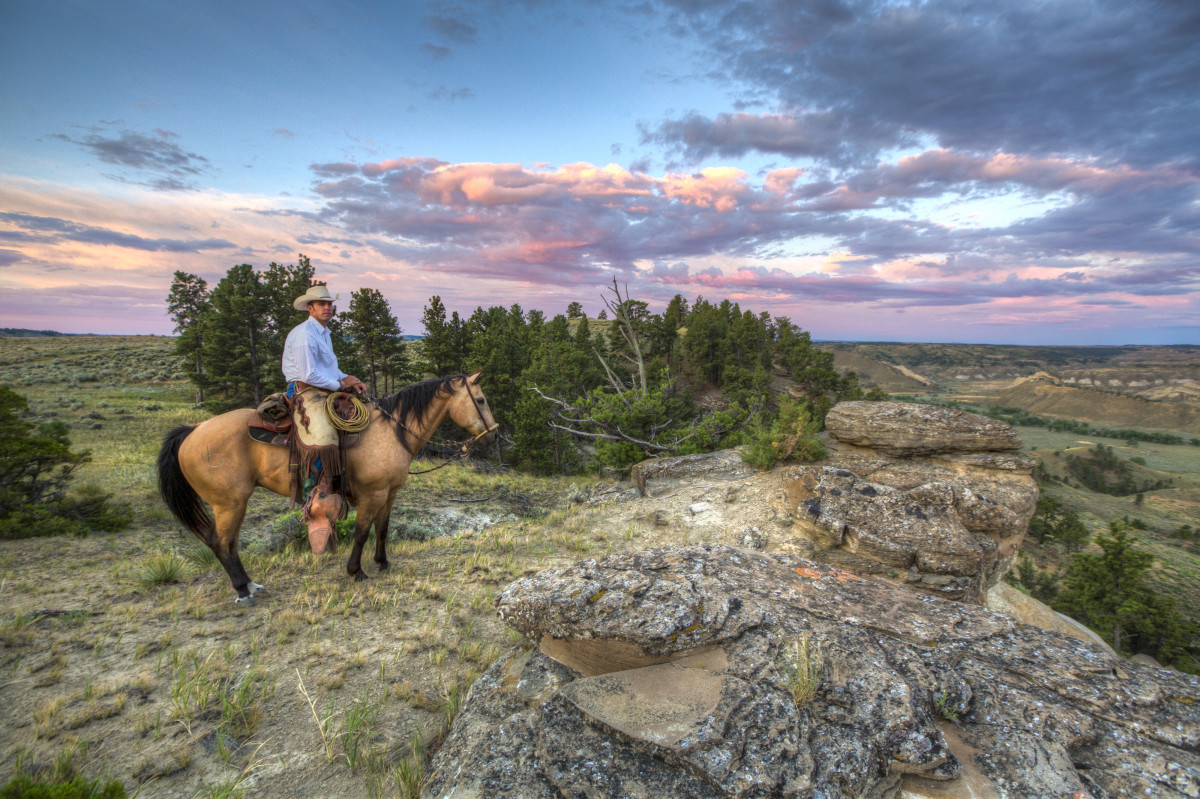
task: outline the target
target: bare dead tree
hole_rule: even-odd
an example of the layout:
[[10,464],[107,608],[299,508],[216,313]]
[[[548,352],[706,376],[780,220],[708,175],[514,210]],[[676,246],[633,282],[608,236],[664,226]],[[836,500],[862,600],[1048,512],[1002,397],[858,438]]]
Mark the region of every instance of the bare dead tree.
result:
[[[587,411],[559,398],[548,396],[535,386],[528,389],[554,406],[554,412],[557,422],[550,422],[551,427],[581,438],[623,441],[639,447],[649,456],[674,453],[681,444],[695,435],[695,430],[666,443],[645,440],[630,434],[619,426],[598,419],[590,415]],[[674,419],[668,419],[650,429],[651,437],[673,425]]]
[[[627,284],[625,288],[625,294],[623,298],[615,276],[612,289],[614,297],[602,296],[603,303],[612,314],[617,332],[627,345],[629,353],[620,353],[632,369],[631,381],[641,397],[647,393],[647,380],[646,369],[641,350],[641,346],[629,312],[631,305]],[[623,395],[627,389],[619,380],[599,349],[593,348],[614,390]]]

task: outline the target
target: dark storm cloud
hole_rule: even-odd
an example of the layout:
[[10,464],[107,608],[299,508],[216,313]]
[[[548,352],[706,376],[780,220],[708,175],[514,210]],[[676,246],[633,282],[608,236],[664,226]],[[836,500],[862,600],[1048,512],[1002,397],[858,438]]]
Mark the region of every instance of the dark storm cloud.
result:
[[56,133],[54,138],[75,144],[97,157],[101,162],[136,170],[139,175],[147,173],[150,177],[135,179],[123,176],[109,176],[122,182],[134,183],[165,191],[191,190],[195,188],[194,179],[210,171],[211,165],[208,159],[195,153],[185,151],[175,142],[176,134],[157,128],[151,135],[125,130],[115,135],[107,135],[100,130],[78,138]]
[[975,152],[1002,151],[1040,156],[1065,154],[1139,166],[1167,163],[1200,165],[1195,135],[1200,106],[1200,4],[1185,2],[1126,2],[1122,0],[1065,0],[1051,4],[1026,0],[989,4],[952,0],[917,3],[858,0],[813,3],[747,2],[667,2],[675,25],[692,33],[735,84],[758,97],[767,92],[790,123],[746,114],[724,114],[711,119],[692,113],[646,132],[653,141],[673,144],[692,159],[756,151],[841,161],[852,155],[865,162],[887,147],[904,145],[915,134],[931,135],[940,146]]
[[422,26],[436,35],[446,40],[459,44],[474,44],[478,39],[479,30],[471,16],[467,10],[457,6],[442,6],[436,10],[432,9],[425,14],[421,22]]
[[[1200,102],[1200,6],[1184,3],[1071,0],[1050,4],[1021,0],[986,6],[964,0],[767,2],[668,1],[647,8],[646,21],[668,19],[665,31],[697,48],[705,80],[726,82],[732,111],[686,112],[641,127],[642,143],[699,171],[653,174],[649,156],[623,169],[578,163],[547,170],[497,163],[448,163],[426,158],[312,165],[323,204],[317,217],[387,256],[434,271],[479,278],[571,286],[616,274],[642,276],[652,294],[669,288],[718,290],[816,301],[870,303],[883,307],[974,305],[1043,298],[1110,306],[1142,298],[1194,297],[1200,289],[1200,156],[1195,141]],[[424,23],[449,42],[472,42],[477,31],[461,8],[441,9]],[[728,164],[753,153],[777,159],[753,178]],[[472,28],[457,33],[450,20]]]
[[912,135],[897,135],[881,124],[873,131],[860,127],[851,127],[852,121],[846,114],[836,111],[820,111],[794,115],[780,114],[723,113],[711,119],[692,112],[677,120],[667,120],[655,129],[644,123],[640,124],[642,144],[655,144],[681,153],[695,163],[712,157],[737,158],[755,151],[843,164],[858,158],[863,151],[873,151],[899,143],[910,144],[916,140]]
[[11,225],[15,230],[0,230],[0,241],[15,241],[27,243],[53,243],[67,241],[119,247],[152,252],[189,253],[235,248],[235,244],[223,239],[180,240],[176,239],[152,239],[83,224],[63,219],[0,211],[0,223]]

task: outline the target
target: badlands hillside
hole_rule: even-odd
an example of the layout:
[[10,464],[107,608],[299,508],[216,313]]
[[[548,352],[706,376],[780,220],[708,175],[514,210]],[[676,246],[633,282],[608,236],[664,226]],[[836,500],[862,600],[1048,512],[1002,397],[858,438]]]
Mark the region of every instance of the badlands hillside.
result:
[[[1200,346],[1061,347],[936,344],[831,343],[822,346],[833,351],[839,367],[851,369],[890,393],[955,399],[983,406],[1007,405],[1050,417],[1081,420],[1114,427],[1126,426],[1200,434]],[[1026,379],[1041,374],[1032,384]]]

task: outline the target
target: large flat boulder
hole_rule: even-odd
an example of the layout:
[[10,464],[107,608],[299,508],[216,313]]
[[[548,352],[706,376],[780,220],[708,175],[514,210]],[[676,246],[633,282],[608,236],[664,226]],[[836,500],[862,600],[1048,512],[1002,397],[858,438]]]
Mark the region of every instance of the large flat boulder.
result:
[[953,409],[899,402],[864,402],[840,402],[826,415],[826,429],[831,437],[842,442],[873,449],[888,455],[904,457],[945,452],[1003,451],[1021,449],[1021,438],[1010,425],[980,415]]
[[632,466],[631,481],[642,496],[658,497],[685,485],[693,485],[698,482],[715,481],[725,482],[742,479],[754,474],[756,469],[743,461],[736,450],[721,450],[716,452],[648,459]]
[[1200,679],[1115,659],[1107,649],[1016,622],[982,608],[918,595],[790,555],[703,546],[657,548],[546,571],[509,585],[496,600],[502,618],[532,642],[501,658],[476,682],[432,766],[425,797],[714,797],[1079,796],[1196,796],[1200,785]]

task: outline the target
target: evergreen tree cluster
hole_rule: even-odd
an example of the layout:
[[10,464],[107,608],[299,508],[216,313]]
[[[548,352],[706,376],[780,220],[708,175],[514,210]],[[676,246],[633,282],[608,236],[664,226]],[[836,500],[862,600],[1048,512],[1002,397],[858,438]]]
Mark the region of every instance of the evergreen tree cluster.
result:
[[1146,653],[1161,662],[1191,673],[1200,673],[1200,648],[1197,643],[1200,630],[1179,612],[1174,597],[1158,593],[1146,579],[1154,560],[1153,555],[1137,548],[1136,540],[1129,530],[1147,529],[1138,519],[1113,520],[1095,539],[1100,552],[1082,551],[1091,535],[1076,511],[1063,505],[1058,498],[1042,495],[1029,525],[1029,534],[1041,545],[1058,543],[1074,555],[1063,572],[1053,566],[1040,570],[1029,555],[1023,552],[1014,569],[1005,576],[1005,580],[1099,633],[1116,651],[1126,654]]
[[[691,302],[676,294],[661,314],[651,313],[647,303],[630,297],[614,282],[596,319],[589,321],[578,301],[548,321],[540,311],[525,311],[519,306],[478,308],[466,318],[447,310],[439,296],[432,297],[423,314],[425,359],[436,373],[484,371],[484,383],[494,414],[513,443],[508,457],[518,466],[538,473],[565,473],[595,466],[625,468],[649,456],[700,452],[766,440],[774,457],[758,457],[773,463],[775,457],[816,457],[811,443],[829,408],[842,399],[885,398],[880,392],[865,392],[854,374],[837,371],[832,354],[815,348],[809,334],[784,317],[756,314],[726,300],[714,305],[701,297]],[[795,381],[795,400],[777,396],[771,385],[780,372]]]
[[[476,307],[468,316],[447,308],[437,295],[423,308],[420,360],[409,357],[396,320],[381,293],[368,287],[353,293],[348,312],[337,314],[329,326],[341,369],[364,379],[372,396],[390,393],[418,375],[484,372],[484,389],[510,446],[505,460],[537,473],[568,473],[594,467],[625,468],[649,456],[692,453],[751,443],[753,461],[765,466],[780,458],[816,458],[815,438],[830,407],[842,399],[885,398],[881,392],[865,392],[854,374],[837,371],[832,354],[814,347],[810,335],[786,318],[753,312],[727,300],[717,303],[675,295],[661,313],[652,313],[647,303],[624,294],[614,281],[595,320],[590,320],[578,301],[548,321],[540,311],[511,306]],[[286,334],[305,317],[291,303],[311,285],[315,270],[303,254],[296,265],[271,264],[262,272],[245,263],[234,267],[212,288],[199,276],[176,271],[167,301],[179,335],[177,351],[197,389],[197,398],[213,410],[251,405],[284,385],[279,366]],[[771,388],[781,374],[793,380],[790,399]]]
[[1200,631],[1179,612],[1174,597],[1157,593],[1145,580],[1154,560],[1154,555],[1136,548],[1136,542],[1121,521],[1112,521],[1108,530],[1099,534],[1096,541],[1101,553],[1080,552],[1072,559],[1053,605],[1054,609],[1080,621],[1099,633],[1117,652],[1129,654],[1147,653],[1165,665],[1170,665],[1190,673],[1200,673],[1200,650],[1196,649]]
[[[315,270],[308,258],[302,254],[295,265],[272,263],[263,272],[246,263],[232,267],[213,289],[199,276],[176,270],[167,301],[179,337],[176,352],[184,358],[184,368],[197,388],[197,400],[216,410],[258,404],[266,394],[285,388],[280,366],[284,342],[291,329],[305,320],[306,314],[293,308],[292,302],[312,285]],[[387,302],[378,290],[367,288],[352,293],[348,311],[334,316],[329,328],[342,371],[363,378],[371,394],[391,393],[412,380],[401,332]]]
[[1113,452],[1112,448],[1099,443],[1084,456],[1067,455],[1065,459],[1067,472],[1077,479],[1081,484],[1093,491],[1118,496],[1124,496],[1169,487],[1166,480],[1135,482],[1131,462],[1122,459]]
[[1089,542],[1090,533],[1075,510],[1064,506],[1058,498],[1043,494],[1037,501],[1035,512],[1029,523],[1029,534],[1041,544],[1051,541],[1063,545],[1067,552],[1076,552]]

